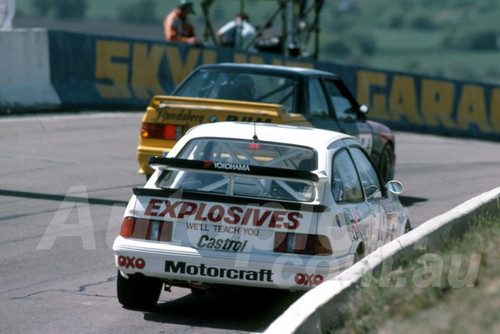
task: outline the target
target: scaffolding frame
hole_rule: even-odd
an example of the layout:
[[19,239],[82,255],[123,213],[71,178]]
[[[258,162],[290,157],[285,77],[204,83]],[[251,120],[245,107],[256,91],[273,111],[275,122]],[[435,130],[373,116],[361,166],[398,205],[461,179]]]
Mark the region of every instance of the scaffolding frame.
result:
[[[239,0],[241,13],[245,13],[245,4],[250,1],[253,2],[258,1],[275,2],[277,7],[270,17],[261,24],[257,26],[257,33],[255,37],[244,44],[236,47],[247,51],[263,35],[264,31],[272,26],[274,21],[281,17],[281,31],[278,37],[279,41],[278,49],[280,54],[294,57],[318,59],[320,39],[320,13],[325,0]],[[205,43],[210,43],[214,45],[220,45],[210,17],[210,9],[216,0],[202,0],[201,5],[203,17],[205,23],[203,37]],[[307,51],[311,42],[313,44],[312,51]]]

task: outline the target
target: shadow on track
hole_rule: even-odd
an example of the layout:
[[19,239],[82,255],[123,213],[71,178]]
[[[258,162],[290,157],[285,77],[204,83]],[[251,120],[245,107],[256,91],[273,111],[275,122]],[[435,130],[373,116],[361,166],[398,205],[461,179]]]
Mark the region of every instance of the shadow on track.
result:
[[88,197],[80,197],[64,195],[42,193],[28,192],[22,191],[6,190],[0,189],[0,196],[17,197],[35,199],[55,201],[60,201],[58,202],[66,201],[78,203],[85,203],[97,205],[115,206],[116,205],[126,207],[128,201],[113,200],[103,199]]
[[422,202],[426,202],[429,200],[426,198],[415,197],[407,196],[399,196],[399,199],[403,206],[408,207],[413,205],[414,204]]
[[172,301],[160,302],[152,312],[145,313],[144,318],[147,321],[219,329],[242,331],[263,331],[294,302],[303,295],[303,292],[293,292],[276,290],[247,288],[247,289],[226,291],[222,292],[208,292],[199,298],[190,294]]

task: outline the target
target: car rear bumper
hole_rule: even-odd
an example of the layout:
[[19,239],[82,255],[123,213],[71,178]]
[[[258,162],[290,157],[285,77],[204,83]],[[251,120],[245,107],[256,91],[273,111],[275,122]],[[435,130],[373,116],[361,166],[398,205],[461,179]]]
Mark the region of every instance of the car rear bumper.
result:
[[155,171],[149,166],[148,161],[149,158],[155,156],[162,156],[171,149],[168,147],[156,147],[139,145],[137,148],[137,157],[139,164],[140,168],[138,172],[144,174],[151,174]]
[[193,286],[210,284],[219,285],[248,286],[266,288],[294,290],[307,290],[334,276],[352,264],[353,256],[348,254],[342,257],[324,256],[306,256],[294,254],[254,252],[250,253],[239,253],[207,250],[203,250],[166,243],[126,239],[119,237],[114,241],[115,264],[122,273],[129,275],[140,273],[147,276],[161,278],[169,284],[183,286]]

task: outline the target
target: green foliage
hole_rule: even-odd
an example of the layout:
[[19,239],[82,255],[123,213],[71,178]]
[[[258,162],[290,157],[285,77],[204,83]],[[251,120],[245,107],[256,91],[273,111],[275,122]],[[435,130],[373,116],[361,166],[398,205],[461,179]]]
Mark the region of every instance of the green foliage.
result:
[[387,26],[392,29],[398,29],[403,27],[406,21],[403,13],[401,12],[392,12],[394,13],[390,13],[387,18]]
[[84,18],[87,6],[86,0],[75,0],[71,1],[63,0],[54,0],[55,8],[55,13],[56,17],[63,18]]
[[[406,70],[413,67],[415,73],[450,76],[456,79],[470,79],[485,80],[497,84],[500,80],[500,65],[494,60],[498,57],[500,2],[496,0],[380,0],[372,1],[350,0],[325,1],[322,9],[320,23],[320,59],[328,60],[393,70]],[[99,20],[145,23],[156,25],[179,1],[144,0],[27,0],[17,2],[17,13],[26,16],[72,17]],[[275,13],[278,1],[245,0],[245,10],[250,14],[253,25],[261,25]],[[232,0],[215,0],[212,9],[211,16],[213,27],[216,29],[233,17],[240,9],[240,1]],[[203,31],[203,19],[199,1],[194,1],[196,13],[190,17],[200,35]],[[264,32],[264,36],[277,35],[281,28],[281,15],[279,13],[272,26]],[[358,10],[354,13],[339,10],[338,4],[348,1],[352,2]]]
[[32,0],[32,4],[37,14],[41,16],[53,16],[59,18],[84,18],[86,13],[87,5],[87,0],[74,0],[70,1],[66,0]]
[[497,39],[498,34],[496,30],[492,29],[480,29],[482,30],[472,31],[463,35],[463,43],[466,50],[498,50]]
[[355,29],[353,30],[349,30],[346,34],[341,37],[334,38],[327,42],[324,48],[324,51],[337,57],[349,58],[351,60],[356,59],[359,65],[359,58],[363,58],[368,55],[372,55],[376,53],[377,49],[377,45],[374,36],[369,31]]
[[412,28],[420,30],[433,30],[437,28],[431,13],[425,12],[421,11],[423,12],[418,12],[414,14],[409,18],[409,22],[408,24],[410,28]]
[[466,50],[498,50],[498,33],[496,29],[492,28],[469,28],[458,30],[456,29],[449,32],[442,40],[442,46],[449,49]]
[[466,8],[473,7],[475,4],[475,0],[457,0],[453,2],[453,6],[457,8]]
[[156,0],[140,0],[137,2],[131,3],[121,6],[120,7],[118,13],[118,20],[123,22],[146,23],[156,19]]
[[386,272],[385,277],[377,278],[368,274],[357,288],[341,306],[340,314],[335,315],[342,320],[336,327],[325,331],[327,333],[367,333],[371,332],[392,333],[410,332],[415,333],[442,332],[444,328],[448,333],[461,332],[473,333],[496,332],[493,328],[498,328],[497,308],[491,306],[500,303],[500,268],[498,264],[500,260],[500,252],[497,244],[500,237],[500,217],[481,219],[477,225],[473,224],[461,240],[451,240],[438,252],[424,253],[408,268],[399,268],[391,272]]
[[346,57],[351,55],[353,51],[351,46],[345,39],[339,38],[334,38],[334,39],[327,43],[323,49],[323,50],[329,54],[337,56]]
[[427,9],[432,10],[442,10],[446,8],[450,2],[449,0],[420,0],[419,3],[420,6]]
[[359,50],[361,54],[366,55],[374,55],[377,51],[377,45],[375,37],[370,31],[362,30],[355,30],[347,33],[347,39],[351,41],[355,44],[355,47]]
[[[392,70],[403,70],[421,74],[442,76],[458,79],[485,81],[497,84],[500,80],[500,65],[493,60],[499,56],[495,53],[500,47],[498,20],[500,13],[500,3],[496,0],[379,0],[359,2],[360,16],[354,17],[339,13],[332,14],[328,11],[324,11],[322,17],[323,28],[321,38],[321,59],[330,59],[328,55],[333,55],[336,61],[347,63],[359,64],[358,57],[367,66]],[[364,52],[350,40],[353,27],[358,31],[364,31],[373,36],[376,47],[373,52]],[[331,21],[347,22],[342,29],[337,29]],[[346,40],[342,43],[336,41],[332,44],[333,35],[338,40]],[[333,54],[334,49],[343,51]],[[330,47],[335,44],[337,48]]]
[[51,10],[52,5],[50,0],[32,0],[32,3],[34,8],[37,15],[42,16],[47,16]]

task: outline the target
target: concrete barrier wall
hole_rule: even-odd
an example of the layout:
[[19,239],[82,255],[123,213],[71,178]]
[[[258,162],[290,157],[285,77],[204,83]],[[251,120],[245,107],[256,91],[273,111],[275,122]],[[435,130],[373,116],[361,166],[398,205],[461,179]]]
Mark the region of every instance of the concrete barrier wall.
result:
[[51,80],[65,107],[77,107],[97,105],[113,108],[117,106],[145,108],[153,95],[169,94],[194,68],[202,64],[226,62],[249,62],[308,66],[313,68],[314,63],[301,63],[276,55],[259,55],[244,53],[237,53],[231,48],[198,47],[182,44],[115,38],[64,32],[49,32],[50,48]]
[[54,108],[60,106],[61,102],[57,94],[50,81],[50,75],[48,39],[48,32],[40,29],[28,30],[21,30],[0,31],[0,113],[19,110],[32,109]]
[[243,62],[297,66],[321,69],[337,73],[342,77],[359,101],[370,106],[370,118],[380,121],[395,129],[401,129],[439,134],[446,134],[498,140],[500,136],[500,86],[405,73],[342,65],[332,62],[302,60],[271,54],[241,52],[232,48],[204,47],[137,39],[130,39],[59,31],[15,30],[11,32],[0,32],[0,54],[2,58],[1,70],[9,75],[0,77],[0,109],[18,109],[50,106],[59,103],[60,108],[96,109],[109,108],[125,108],[144,109],[153,95],[170,93],[177,84],[198,65],[225,62]]

